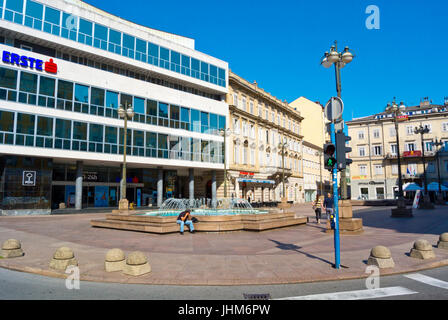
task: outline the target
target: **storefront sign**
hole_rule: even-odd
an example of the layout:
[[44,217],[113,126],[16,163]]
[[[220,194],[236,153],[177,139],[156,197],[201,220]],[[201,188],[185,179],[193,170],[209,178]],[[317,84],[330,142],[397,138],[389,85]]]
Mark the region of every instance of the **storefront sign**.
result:
[[396,117],[397,121],[407,121],[409,120],[409,116],[407,115],[401,115]]
[[404,152],[403,153],[403,157],[420,157],[422,156],[422,152],[420,151],[406,151]]
[[240,172],[239,174],[243,176],[254,176],[254,173],[248,172]]
[[84,172],[83,175],[83,180],[86,181],[97,181],[98,179],[98,177],[97,172]]
[[360,180],[367,179],[367,176],[365,175],[361,175],[363,176],[354,176],[350,179],[355,180]]
[[35,70],[40,71],[44,71],[55,74],[57,73],[57,64],[53,63],[53,58],[46,62],[42,61],[44,60],[37,59],[23,55],[19,55],[8,51],[3,51],[2,60],[3,62],[23,67],[28,67]]
[[32,187],[36,185],[36,171],[23,171],[22,184],[24,186],[30,186]]

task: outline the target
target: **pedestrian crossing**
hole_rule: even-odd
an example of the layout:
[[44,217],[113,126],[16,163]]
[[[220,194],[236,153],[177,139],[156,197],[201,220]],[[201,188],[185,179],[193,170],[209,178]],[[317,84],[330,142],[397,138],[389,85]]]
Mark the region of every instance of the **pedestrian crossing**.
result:
[[[276,300],[361,300],[383,298],[389,297],[411,295],[418,294],[419,292],[400,286],[396,286],[394,287],[390,287],[371,289],[338,292],[317,294],[301,296],[282,298]],[[403,276],[427,285],[448,290],[448,282],[417,273],[405,275]]]

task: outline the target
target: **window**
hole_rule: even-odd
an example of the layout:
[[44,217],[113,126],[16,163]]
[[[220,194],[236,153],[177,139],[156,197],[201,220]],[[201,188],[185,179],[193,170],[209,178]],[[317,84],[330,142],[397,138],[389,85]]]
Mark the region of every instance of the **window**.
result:
[[410,176],[416,176],[417,172],[417,164],[415,163],[408,163],[406,174]]
[[390,146],[391,154],[393,155],[397,155],[398,153],[398,151],[397,144],[391,144]]
[[91,104],[98,106],[104,106],[105,98],[105,90],[92,87],[91,90]]
[[398,173],[398,165],[396,164],[392,164],[392,173],[393,175],[397,175]]
[[45,10],[45,14],[44,31],[55,35],[59,35],[60,31],[60,26],[59,28],[60,22],[60,11],[46,6]]
[[372,152],[374,156],[381,156],[382,154],[382,146],[378,146],[380,145],[376,146],[373,146],[372,150],[374,151]]
[[37,93],[37,78],[38,78],[36,74],[26,73],[27,72],[22,72],[20,78],[20,91],[31,93]]
[[99,24],[95,23],[94,28],[94,39],[93,43],[94,47],[99,48],[103,50],[107,50],[108,32],[108,28]]
[[364,131],[358,131],[358,138],[359,140],[363,140],[364,138]]
[[71,121],[69,120],[56,119],[55,136],[55,142],[54,147],[58,149],[70,150],[71,146],[71,141],[70,143],[71,135]]
[[239,164],[239,146],[236,144],[234,144],[234,153],[233,151],[234,157],[234,162],[235,164]]
[[118,93],[113,92],[109,91],[107,91],[106,94],[106,107],[114,109],[118,109]]
[[0,111],[0,131],[7,132],[13,132],[14,130],[14,113],[12,112]]
[[26,11],[25,24],[26,26],[40,30],[42,29],[43,9],[43,5],[39,3],[29,0],[27,2]]
[[48,96],[54,97],[55,93],[55,79],[49,78],[42,76],[40,76],[40,80],[39,93],[40,94]]
[[16,89],[17,87],[17,71],[9,69],[4,68],[0,68],[0,87],[12,89]]
[[141,98],[135,97],[134,96],[133,103],[134,101],[133,105],[135,113],[144,114],[145,114],[145,100]]
[[241,106],[244,111],[246,111],[247,105],[246,101],[246,97],[243,96],[242,101],[242,106]]
[[378,129],[374,129],[373,131],[373,135],[375,139],[381,138],[380,137],[380,130]]
[[416,146],[415,143],[411,142],[413,143],[406,143],[405,145],[406,151],[414,151],[416,150]]
[[38,116],[37,125],[37,135],[48,136],[52,136],[53,134],[53,118]]
[[366,156],[365,148],[364,146],[362,147],[358,147],[359,156],[363,157]]
[[234,118],[233,121],[233,129],[235,133],[235,134],[239,134],[239,120],[238,118]]
[[442,131],[444,132],[448,132],[448,122],[444,122],[443,124],[442,122]]
[[89,87],[77,84],[75,86],[75,100],[76,102],[87,103],[89,102]]
[[432,133],[432,125],[430,124],[423,124],[423,127],[428,129],[430,131],[427,133]]
[[362,175],[367,175],[367,166],[365,165],[360,165],[358,166],[359,170],[359,174]]
[[59,80],[58,83],[58,98],[64,99],[67,100],[72,100],[73,98],[73,84],[74,83],[61,80]]
[[430,152],[434,151],[433,150],[433,142],[431,141],[426,141],[425,143],[424,141],[425,151]]
[[250,162],[251,166],[255,166],[255,150],[251,149],[250,152]]
[[381,165],[375,165],[375,174],[378,175],[382,175],[383,173],[383,166]]
[[103,126],[98,124],[90,124],[89,127],[89,141],[92,142],[103,142]]
[[149,63],[158,66],[159,64],[159,46],[156,45],[152,43],[148,43],[148,56],[149,54],[148,61]]
[[201,132],[204,133],[208,133],[209,127],[209,114],[206,112],[201,112]]
[[414,126],[406,126],[406,131],[407,135],[413,135],[414,133]]
[[396,135],[396,131],[394,127],[390,127],[389,130],[389,136],[391,137],[395,137]]
[[73,124],[73,139],[82,140],[87,140],[87,123],[85,123],[74,121]]
[[233,102],[234,106],[238,107],[238,95],[239,94],[235,93],[233,95]]
[[191,112],[191,125],[192,131],[197,132],[201,132],[200,111],[192,109]]
[[17,113],[17,118],[16,141],[15,140],[16,145],[34,146],[34,134],[35,120],[36,116],[27,114]]
[[249,112],[252,114],[254,114],[254,102],[251,100],[249,103]]

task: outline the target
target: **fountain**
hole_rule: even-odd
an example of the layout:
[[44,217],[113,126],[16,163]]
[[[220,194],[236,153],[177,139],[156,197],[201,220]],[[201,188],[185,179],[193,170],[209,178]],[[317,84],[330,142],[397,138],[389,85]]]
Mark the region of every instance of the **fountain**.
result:
[[187,209],[192,210],[192,215],[203,216],[220,216],[225,215],[248,214],[266,214],[268,211],[255,210],[247,200],[234,198],[230,199],[217,199],[215,202],[210,199],[181,199],[171,198],[164,201],[162,205],[158,210],[154,210],[138,214],[139,215],[164,216],[176,216],[181,212]]
[[178,232],[180,227],[176,222],[178,214],[186,209],[190,209],[193,216],[197,218],[200,222],[195,223],[195,230],[209,232],[223,232],[243,230],[254,231],[260,231],[303,224],[307,222],[307,217],[296,217],[294,212],[278,212],[267,210],[255,210],[247,200],[234,198],[228,199],[218,199],[214,201],[210,199],[181,199],[171,198],[164,201],[160,209],[143,212],[141,211],[125,215],[116,213],[107,214],[105,219],[91,221],[91,225],[95,227],[99,227],[124,230],[128,230],[160,234]]

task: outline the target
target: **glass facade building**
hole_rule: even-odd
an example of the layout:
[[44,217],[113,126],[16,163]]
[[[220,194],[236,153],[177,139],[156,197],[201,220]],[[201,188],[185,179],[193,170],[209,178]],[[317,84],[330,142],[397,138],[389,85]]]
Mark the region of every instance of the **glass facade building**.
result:
[[[159,204],[161,200],[171,197],[188,196],[192,191],[186,188],[189,175],[205,176],[211,172],[224,170],[223,138],[219,133],[226,128],[228,109],[226,102],[228,67],[227,63],[194,50],[194,40],[137,25],[99,10],[81,1],[64,1],[0,0],[0,121],[0,155],[1,173],[0,199],[2,214],[34,213],[59,208],[61,203],[68,207],[116,207],[120,198],[121,167],[124,151],[124,120],[119,117],[118,107],[133,108],[135,115],[128,121],[127,138],[127,198],[137,206]],[[194,198],[201,197],[202,186],[197,186]],[[76,186],[76,180],[82,178],[82,188]]]

